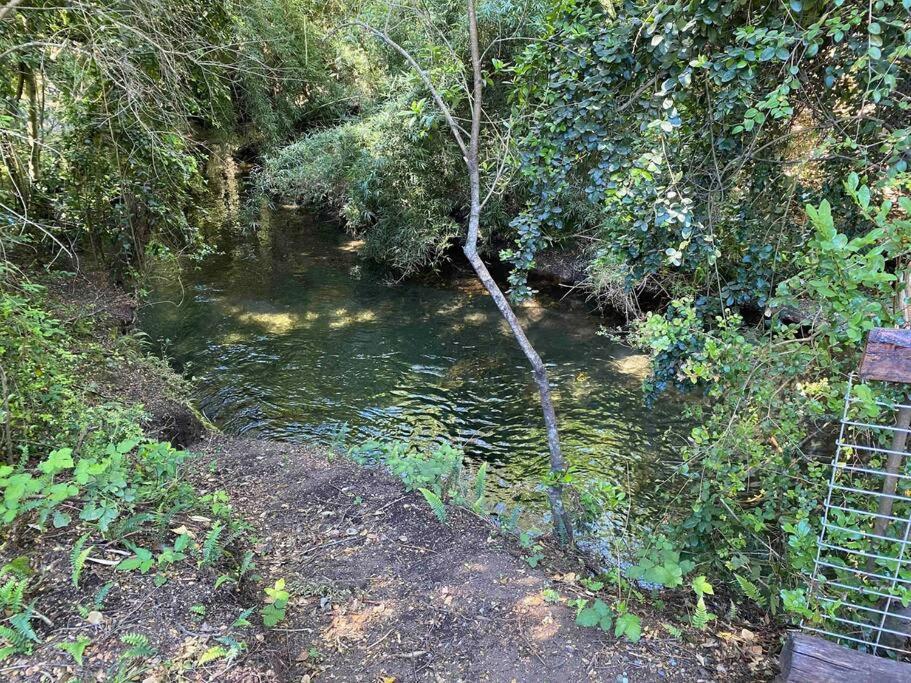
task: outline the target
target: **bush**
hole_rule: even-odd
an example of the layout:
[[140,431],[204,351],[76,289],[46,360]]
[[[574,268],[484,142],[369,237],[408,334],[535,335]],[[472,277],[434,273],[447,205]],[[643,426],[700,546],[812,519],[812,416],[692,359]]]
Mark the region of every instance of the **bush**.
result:
[[401,98],[389,102],[368,116],[308,136],[269,157],[257,181],[260,189],[289,201],[312,205],[328,202],[344,219],[348,230],[365,240],[364,255],[408,274],[437,263],[460,231],[455,217],[466,200],[461,162],[444,135],[417,136],[414,119],[409,117],[408,98]]

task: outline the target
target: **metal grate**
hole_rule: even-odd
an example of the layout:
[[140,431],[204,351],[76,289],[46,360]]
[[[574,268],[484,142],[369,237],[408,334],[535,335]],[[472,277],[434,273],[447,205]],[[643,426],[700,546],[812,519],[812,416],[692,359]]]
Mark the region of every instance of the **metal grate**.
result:
[[[811,586],[811,599],[821,614],[821,620],[805,620],[802,627],[867,652],[897,658],[911,654],[911,553],[908,545],[911,534],[911,451],[893,448],[895,433],[911,434],[911,429],[896,427],[896,411],[911,409],[911,405],[876,402],[881,412],[874,419],[863,416],[853,393],[853,376],[849,382],[830,479]],[[893,475],[897,484],[894,494],[883,494],[883,484],[891,476],[885,465],[890,456],[899,460],[898,469]],[[878,507],[884,496],[893,502],[888,515],[879,514]],[[885,529],[876,534],[875,523],[878,517],[887,521]]]

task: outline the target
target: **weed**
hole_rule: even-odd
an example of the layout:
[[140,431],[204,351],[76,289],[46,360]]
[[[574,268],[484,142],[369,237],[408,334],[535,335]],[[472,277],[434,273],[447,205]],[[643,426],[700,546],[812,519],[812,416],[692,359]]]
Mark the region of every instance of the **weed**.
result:
[[285,619],[287,604],[290,598],[290,593],[285,588],[285,579],[278,579],[272,587],[267,587],[265,590],[266,595],[265,604],[261,611],[263,622],[266,627],[272,628]]

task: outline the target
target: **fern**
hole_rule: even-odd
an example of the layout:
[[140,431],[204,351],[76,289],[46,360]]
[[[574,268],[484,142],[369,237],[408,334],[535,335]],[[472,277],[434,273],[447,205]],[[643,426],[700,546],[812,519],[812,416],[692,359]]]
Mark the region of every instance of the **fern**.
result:
[[203,666],[206,664],[219,659],[230,657],[230,650],[221,646],[212,646],[203,653],[199,658],[197,662],[197,666]]
[[664,622],[666,623],[662,623],[662,627],[674,638],[679,638],[683,635],[681,629],[671,624]]
[[31,643],[14,629],[4,625],[0,625],[0,662],[13,654],[30,652],[31,648]]
[[519,505],[515,505],[509,517],[505,521],[503,528],[508,531],[517,530],[519,519],[523,511],[522,507]]
[[90,534],[84,534],[76,541],[70,554],[71,568],[71,576],[72,584],[77,587],[86,561],[94,546],[90,546],[86,548],[83,547],[88,539]]
[[0,589],[0,608],[6,611],[15,613],[22,611],[24,604],[24,594],[28,583],[28,579],[15,580],[17,579],[9,579]]
[[93,599],[93,603],[96,610],[100,610],[104,603],[109,593],[114,586],[114,582],[107,582],[98,589],[95,594]]
[[700,630],[704,630],[708,623],[716,618],[716,615],[708,611],[705,603],[704,598],[700,597],[697,603],[695,611],[692,617],[692,623],[694,627]]
[[137,531],[147,522],[152,522],[160,519],[160,515],[147,512],[133,514],[120,521],[112,527],[111,534],[112,538],[122,538],[132,533]]
[[138,659],[152,657],[157,652],[154,648],[150,646],[148,639],[145,635],[133,632],[125,634],[120,637],[120,641],[129,647],[119,656],[123,660]]
[[749,580],[739,575],[735,574],[734,577],[743,593],[761,607],[765,607],[767,600],[761,593],[759,587],[757,586]]
[[219,540],[224,527],[221,522],[216,522],[206,536],[201,551],[201,565],[211,565],[217,560],[221,553],[221,547]]
[[79,635],[76,641],[67,641],[58,643],[53,646],[69,654],[74,660],[77,665],[81,667],[83,663],[83,658],[85,650],[91,643],[91,639],[83,635]]
[[441,522],[445,522],[447,517],[447,513],[445,505],[438,495],[426,488],[418,488],[430,506],[436,516]]
[[36,643],[41,641],[31,626],[32,612],[30,608],[25,611],[14,615],[7,620],[12,624],[13,629],[20,635],[22,639]]

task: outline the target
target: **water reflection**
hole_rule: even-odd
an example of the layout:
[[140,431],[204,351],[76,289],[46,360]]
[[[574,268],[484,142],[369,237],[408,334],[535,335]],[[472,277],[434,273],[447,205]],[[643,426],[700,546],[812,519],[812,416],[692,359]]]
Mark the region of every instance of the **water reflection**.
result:
[[[181,302],[146,306],[142,313],[142,325],[181,369],[196,377],[198,405],[208,417],[228,432],[280,439],[330,441],[344,423],[353,441],[377,437],[425,442],[444,438],[462,445],[471,459],[491,462],[492,480],[504,482],[509,496],[527,498],[547,469],[546,442],[534,385],[524,359],[485,292],[473,280],[437,285],[413,283],[389,284],[356,255],[356,246],[335,227],[289,211],[276,211],[257,234],[242,238],[222,236],[218,254],[181,274],[162,273],[153,282],[152,300]],[[598,335],[598,322],[583,311],[568,310],[543,299],[521,306],[518,313],[550,369],[566,458],[582,476],[597,476],[634,488],[635,499],[646,509],[680,439],[682,424],[678,406],[643,407],[640,384],[646,370],[645,358]]]

